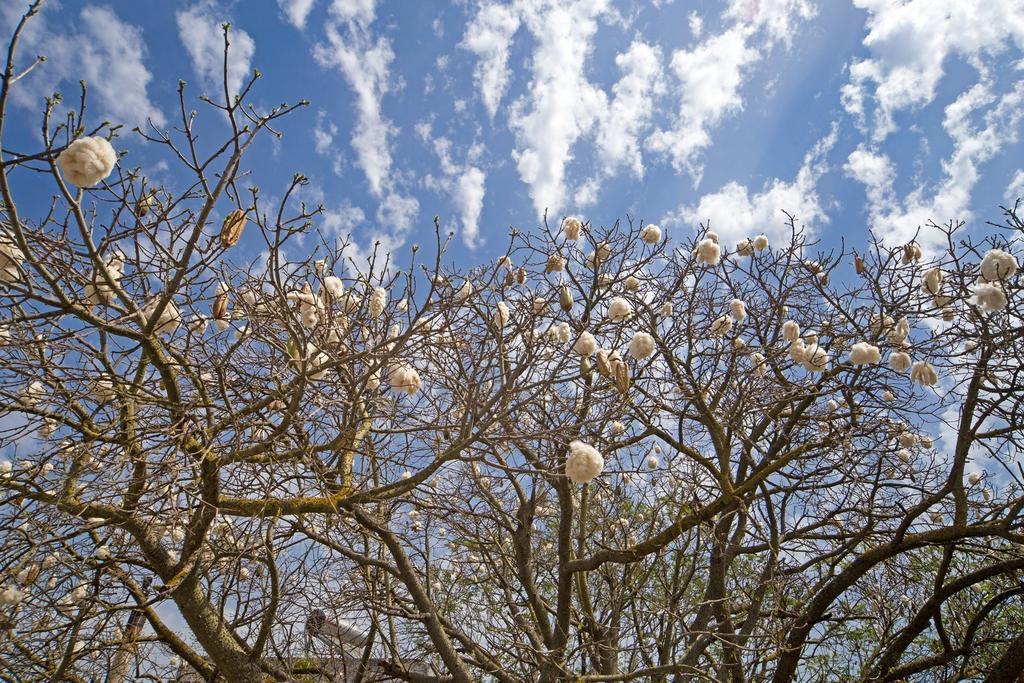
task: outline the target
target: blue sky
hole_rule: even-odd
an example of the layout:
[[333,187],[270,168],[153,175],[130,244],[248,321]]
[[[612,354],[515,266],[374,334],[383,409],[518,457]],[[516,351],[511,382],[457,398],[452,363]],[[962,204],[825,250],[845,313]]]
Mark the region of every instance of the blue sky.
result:
[[[233,81],[257,67],[263,73],[254,101],[263,106],[306,98],[312,103],[282,124],[282,141],[265,140],[249,158],[248,167],[267,198],[280,196],[295,171],[312,179],[303,197],[326,206],[320,225],[328,233],[353,235],[357,253],[378,239],[393,247],[428,241],[435,213],[457,234],[451,260],[471,265],[501,252],[509,226],[536,228],[546,207],[555,219],[572,214],[606,225],[626,215],[663,225],[675,238],[688,237],[700,220],[709,220],[728,243],[756,233],[784,235],[782,208],[793,212],[830,246],[843,237],[859,246],[870,228],[894,244],[904,241],[926,220],[968,219],[977,230],[999,215],[998,205],[1024,192],[1024,155],[1019,141],[1024,113],[1024,0],[651,0],[466,0],[458,2],[359,0],[290,0],[128,2],[48,2],[24,42],[22,63],[41,53],[49,59],[19,84],[4,147],[36,149],[41,96],[56,89],[73,101],[80,77],[91,83],[93,125],[104,118],[127,125],[116,146],[153,178],[172,187],[183,179],[161,150],[143,145],[127,130],[151,118],[161,125],[175,123],[177,79],[187,80],[191,96],[216,92],[221,21],[233,22]],[[194,101],[202,116],[200,129],[211,143],[224,133],[223,120]],[[51,192],[33,175],[16,178],[18,190],[43,203]],[[10,28],[24,2],[13,0],[0,9],[0,19]]]

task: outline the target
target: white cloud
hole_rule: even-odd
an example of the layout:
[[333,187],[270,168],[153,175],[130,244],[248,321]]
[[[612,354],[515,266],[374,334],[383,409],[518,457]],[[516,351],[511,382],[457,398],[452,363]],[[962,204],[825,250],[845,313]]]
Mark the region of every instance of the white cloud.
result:
[[773,242],[788,241],[790,234],[783,211],[788,211],[812,233],[819,224],[827,223],[828,219],[818,197],[816,186],[819,179],[828,169],[824,158],[837,139],[837,129],[834,125],[830,134],[821,140],[805,155],[801,168],[792,182],[786,182],[776,178],[766,183],[761,192],[751,195],[747,187],[731,181],[717,192],[702,196],[696,206],[682,208],[660,221],[668,226],[679,225],[695,228],[700,222],[707,222],[719,235],[723,242],[731,248],[740,239],[763,233]]
[[[204,86],[210,90],[210,96],[216,99],[221,95],[224,85],[224,40],[222,24],[231,20],[222,14],[219,8],[211,2],[205,1],[175,13],[179,36],[189,55],[194,69]],[[227,73],[228,89],[232,94],[239,92],[245,79],[251,74],[251,61],[255,51],[255,42],[247,32],[232,23],[229,35],[230,44]]]
[[351,138],[351,143],[374,196],[379,197],[385,192],[392,164],[390,138],[395,132],[392,124],[382,113],[382,97],[393,88],[390,78],[389,67],[394,55],[388,40],[383,37],[373,38],[365,25],[352,22],[344,27],[334,24],[328,25],[326,32],[327,42],[316,45],[313,56],[322,64],[339,68],[355,95],[357,122]]
[[1003,198],[1008,202],[1012,203],[1021,198],[1024,198],[1024,168],[1017,171],[1007,187]]
[[710,130],[725,117],[742,109],[743,103],[739,91],[743,81],[745,68],[760,58],[760,53],[747,46],[747,31],[741,28],[734,27],[721,34],[711,37],[690,51],[682,50],[672,53],[671,68],[679,83],[678,89],[680,101],[678,117],[674,128],[655,131],[649,140],[649,149],[669,155],[676,171],[687,171],[697,179],[702,171],[694,158],[711,144]]
[[396,246],[402,243],[419,210],[419,203],[415,198],[403,192],[393,168],[392,142],[397,130],[383,112],[383,96],[399,88],[391,77],[390,66],[395,56],[390,42],[385,36],[375,36],[370,29],[375,17],[376,0],[334,0],[329,9],[332,20],[325,28],[326,41],[314,46],[314,57],[322,65],[339,69],[355,95],[356,124],[351,137],[351,144],[356,153],[357,161],[367,180],[371,194],[379,201],[376,218],[386,232],[387,240],[380,234],[375,236],[378,241]]
[[591,41],[597,29],[597,19],[609,9],[608,0],[583,0],[570,4],[549,4],[537,0],[522,3],[525,22],[538,43],[532,58],[532,77],[527,94],[516,101],[510,112],[510,126],[516,135],[517,147],[513,154],[521,178],[527,185],[537,213],[557,214],[565,200],[565,171],[572,158],[571,150],[576,141],[591,130],[598,114],[605,106],[606,98],[603,92],[587,81],[584,72],[585,62],[592,48]]
[[278,5],[281,10],[286,16],[291,24],[300,30],[304,29],[309,15],[313,8],[316,0],[277,0]]
[[668,155],[676,171],[689,173],[698,184],[702,174],[702,165],[697,157],[712,144],[711,131],[724,119],[744,109],[740,91],[753,65],[762,60],[777,42],[789,44],[797,23],[814,16],[815,6],[808,0],[732,0],[723,16],[731,25],[721,33],[707,38],[691,50],[677,50],[672,54],[671,69],[677,80],[676,92],[679,99],[679,108],[673,127],[656,131],[648,140],[650,150]]
[[324,155],[328,155],[332,149],[334,138],[338,131],[337,126],[328,119],[325,111],[321,110],[317,112],[315,125],[313,131],[314,143],[317,154]]
[[951,55],[959,55],[984,71],[983,57],[1003,51],[1011,38],[1019,48],[1024,48],[1024,7],[1019,0],[910,0],[899,2],[892,0],[853,0],[856,6],[868,11],[868,33],[862,42],[871,54],[869,58],[853,62],[850,67],[850,82],[842,88],[843,106],[863,123],[867,115],[868,100],[873,96],[876,106],[872,123],[874,140],[879,142],[895,129],[893,115],[901,109],[914,109],[928,104],[935,98],[936,88],[944,73],[944,64]]
[[[1024,113],[1024,83],[1017,83],[1013,89],[997,97],[992,91],[992,84],[985,79],[963,93],[952,103],[946,107],[943,125],[953,142],[954,148],[950,156],[942,162],[943,178],[932,191],[922,185],[917,186],[900,201],[893,187],[895,173],[887,156],[862,147],[851,154],[844,169],[849,176],[864,184],[868,200],[868,214],[872,229],[888,244],[897,245],[914,238],[919,228],[923,228],[916,238],[925,249],[941,250],[945,237],[938,231],[924,228],[929,220],[940,224],[953,219],[970,219],[970,195],[980,179],[980,166],[994,157],[1002,148],[1017,142]],[[981,126],[971,122],[980,115]]]
[[655,108],[653,98],[665,90],[661,80],[661,54],[659,48],[635,40],[626,52],[617,55],[615,61],[623,75],[612,89],[613,99],[599,120],[599,129],[596,140],[599,155],[604,165],[606,173],[611,174],[622,164],[627,165],[636,177],[643,177],[643,163],[638,138],[639,134],[646,129]]
[[[429,189],[444,192],[450,195],[459,213],[462,240],[469,248],[477,248],[481,243],[479,236],[479,222],[486,190],[486,174],[477,166],[473,162],[480,149],[475,146],[470,149],[466,163],[458,164],[453,161],[451,141],[443,137],[433,140],[433,147],[438,159],[442,176],[438,177],[429,174],[424,177],[424,183]],[[424,122],[418,128],[418,132],[425,142],[429,140],[430,132],[430,125]]]
[[639,138],[649,128],[655,97],[664,92],[660,48],[635,40],[626,51],[617,55],[615,61],[623,75],[613,87],[611,102],[599,112],[595,143],[600,163],[598,173],[577,187],[573,200],[580,209],[596,203],[603,180],[614,175],[623,165],[628,166],[635,178],[643,178],[644,166]]
[[517,7],[494,3],[490,3],[482,6],[467,27],[461,46],[477,55],[478,61],[474,68],[474,79],[490,118],[494,117],[507,88],[510,74],[508,63],[510,44],[520,24],[520,19]]
[[[73,31],[51,28],[47,14],[42,13],[29,22],[19,45],[21,55],[45,55],[48,59],[13,87],[12,97],[20,105],[32,108],[40,108],[42,99],[63,84],[65,96],[76,100],[79,80],[86,79],[90,101],[90,110],[98,109],[102,117],[116,123],[144,127],[148,118],[161,127],[166,121],[162,112],[149,98],[148,87],[153,77],[143,62],[147,55],[146,42],[140,28],[122,21],[109,7],[87,6],[81,9],[78,22]],[[3,24],[12,28],[23,10],[9,3],[2,11]],[[100,116],[95,116],[93,123],[99,123]]]

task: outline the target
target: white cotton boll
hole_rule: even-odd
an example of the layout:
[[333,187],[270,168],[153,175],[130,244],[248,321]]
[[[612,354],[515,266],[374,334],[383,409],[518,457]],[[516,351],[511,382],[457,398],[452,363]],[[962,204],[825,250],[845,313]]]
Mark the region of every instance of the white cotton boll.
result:
[[555,253],[550,255],[547,260],[545,270],[546,273],[555,272],[563,272],[566,264],[566,259],[559,254]]
[[107,139],[97,136],[79,138],[73,142],[57,156],[57,164],[68,181],[79,188],[92,187],[110,175],[117,161],[117,154]]
[[869,324],[870,329],[874,335],[878,335],[885,331],[891,329],[895,322],[893,318],[886,314],[872,314]]
[[860,342],[853,345],[850,352],[850,362],[855,365],[861,365],[874,364],[880,361],[881,356],[879,348],[866,342]]
[[910,376],[911,381],[926,386],[932,386],[937,384],[938,379],[936,370],[926,361],[918,361],[912,365]]
[[752,243],[754,248],[757,252],[761,252],[768,247],[769,243],[768,236],[761,234],[755,237],[754,236]]
[[372,318],[377,318],[382,314],[388,301],[388,291],[381,287],[375,287],[371,295],[369,305],[369,313]]
[[717,244],[719,243],[719,235],[715,232],[710,230],[706,232],[705,238],[710,240]]
[[672,302],[666,302],[662,304],[659,310],[659,315],[664,318],[670,317],[674,310]]
[[632,308],[628,301],[620,297],[613,297],[608,305],[607,319],[613,322],[621,322],[627,320],[632,313]]
[[743,239],[737,243],[735,250],[738,255],[746,257],[753,256],[755,252],[752,243],[747,239]]
[[965,351],[969,353],[974,351],[977,347],[977,341],[969,340],[964,343],[964,347]]
[[12,463],[8,460],[0,460],[0,479],[6,479],[10,478],[12,473],[13,467]]
[[822,372],[827,368],[830,358],[826,351],[820,345],[815,344],[806,347],[804,354],[803,367],[809,372]]
[[404,363],[400,363],[390,369],[389,376],[389,384],[393,390],[412,395],[418,392],[422,385],[422,381],[417,371],[411,366]]
[[750,357],[752,362],[752,370],[755,376],[761,377],[765,375],[767,371],[766,359],[760,352],[753,352]]
[[342,280],[336,276],[332,275],[324,278],[323,283],[324,289],[333,301],[339,301],[344,294],[345,288]]
[[327,375],[327,368],[325,367],[330,361],[329,357],[324,353],[313,342],[308,342],[306,346],[306,352],[305,356],[307,363],[307,372],[310,379],[316,381],[322,380]]
[[984,256],[980,266],[981,275],[987,282],[995,282],[1004,280],[1015,275],[1018,269],[1018,264],[1014,255],[1000,249],[991,249]]
[[887,390],[882,394],[882,399],[887,402],[891,402],[895,400],[894,394],[891,391]]
[[569,445],[569,453],[566,460],[565,472],[569,479],[578,484],[588,483],[601,474],[604,464],[604,460],[601,454],[596,448],[578,440],[574,440]]
[[597,349],[597,342],[595,336],[589,332],[583,331],[577,340],[573,348],[576,353],[583,356],[591,356]]
[[473,293],[473,286],[471,281],[467,279],[456,293],[456,300],[460,302],[466,301]]
[[110,551],[107,545],[102,545],[97,548],[95,555],[98,560],[104,561],[110,559]]
[[794,362],[802,363],[806,354],[807,348],[802,339],[795,339],[790,345],[788,351],[791,358]]
[[656,455],[652,453],[647,456],[646,461],[647,467],[651,469],[657,469],[660,465],[659,459]]
[[656,345],[654,338],[649,334],[645,332],[636,332],[630,341],[628,347],[628,353],[637,359],[645,359],[650,357],[655,353]]
[[504,301],[499,301],[496,305],[492,318],[494,325],[499,328],[504,328],[508,323],[510,316],[510,311],[507,305]]
[[722,337],[730,332],[734,323],[733,319],[728,315],[723,315],[713,321],[709,330],[711,335],[717,337]]
[[637,291],[640,287],[640,283],[639,279],[632,275],[629,275],[624,281],[623,286],[626,291],[633,292]]
[[1006,308],[1008,304],[1008,299],[1000,283],[996,282],[991,283],[979,282],[974,285],[974,297],[976,304],[985,311],[992,312],[1002,310]]
[[746,348],[747,344],[745,340],[741,337],[735,337],[732,342],[732,345],[735,350],[740,351]]
[[223,332],[227,330],[230,326],[230,320],[226,319],[214,319],[214,324],[218,332]]
[[646,244],[653,245],[658,243],[661,239],[662,234],[659,226],[652,224],[648,224],[641,229],[640,236],[641,240]]
[[31,407],[36,407],[46,394],[46,387],[40,380],[35,380],[28,384],[22,392],[20,398],[22,404]]
[[911,358],[906,352],[893,352],[890,356],[889,366],[897,372],[902,373],[907,371],[911,366]]
[[911,242],[904,246],[902,262],[908,264],[919,261],[923,256],[922,248],[915,242]]
[[695,254],[700,262],[713,267],[719,263],[721,255],[721,249],[716,241],[707,238],[698,243]]
[[918,444],[918,436],[911,432],[902,432],[899,437],[899,445],[903,448],[911,448]]
[[19,604],[24,598],[23,592],[18,588],[14,586],[7,586],[0,590],[0,605],[15,606]]
[[932,437],[928,435],[923,435],[919,437],[921,447],[925,449],[930,449],[934,446],[934,441]]
[[563,232],[566,240],[575,241],[580,239],[582,224],[578,218],[574,217],[565,218],[563,225]]
[[967,476],[967,482],[969,486],[975,486],[980,482],[982,478],[982,473],[975,471],[971,471]]
[[368,376],[366,382],[366,386],[367,390],[372,391],[376,391],[380,387],[381,381],[380,377],[381,373],[379,369],[372,373]]
[[897,455],[903,463],[908,464],[913,460],[912,454],[909,450],[905,449],[900,449],[897,453]]
[[940,292],[944,278],[943,271],[937,266],[926,271],[923,276],[922,285],[922,290],[931,295],[936,295]]
[[624,433],[626,428],[622,422],[618,421],[614,421],[611,426],[608,433],[612,436],[618,436]]
[[782,334],[785,341],[792,343],[797,341],[800,337],[800,327],[798,323],[792,320],[788,320],[782,324]]
[[[154,327],[153,332],[160,335],[169,335],[174,333],[178,328],[182,322],[180,313],[173,301],[168,301]],[[155,312],[159,302],[159,298],[155,298],[144,308],[140,311],[140,315],[143,325],[147,325],[151,317]]]
[[888,343],[897,346],[902,345],[909,335],[910,330],[909,319],[904,315],[892,328],[887,337]]
[[571,336],[571,329],[568,323],[563,321],[559,323],[557,330],[558,340],[562,343],[566,343],[570,340]]
[[549,303],[545,298],[541,297],[535,297],[532,304],[533,312],[538,315],[544,313],[549,307]]
[[399,312],[404,313],[408,311],[408,298],[403,298],[397,303],[396,307]]
[[730,311],[734,320],[738,322],[744,320],[746,316],[746,311],[745,304],[742,300],[734,298],[730,304]]
[[47,462],[41,466],[41,473],[45,475],[53,472],[54,468],[53,463]]
[[941,511],[932,511],[929,516],[932,523],[939,524],[943,523],[943,515]]
[[406,470],[401,475],[401,479],[404,480],[410,480],[412,477],[412,473]]

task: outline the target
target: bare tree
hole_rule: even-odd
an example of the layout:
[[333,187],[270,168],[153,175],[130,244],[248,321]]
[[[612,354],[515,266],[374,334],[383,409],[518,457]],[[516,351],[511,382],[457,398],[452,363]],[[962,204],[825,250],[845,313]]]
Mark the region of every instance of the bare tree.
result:
[[[301,203],[302,175],[270,206],[250,179],[245,150],[304,102],[263,111],[247,101],[258,72],[237,92],[203,100],[229,127],[221,145],[199,144],[197,116],[182,83],[178,124],[134,131],[178,168],[181,187],[158,186],[114,153],[121,131],[106,124],[88,128],[85,87],[77,110],[63,114],[58,96],[45,102],[40,150],[13,150],[2,133],[7,101],[22,74],[16,44],[31,9],[12,38],[0,92],[0,301],[3,307],[0,362],[0,675],[11,681],[156,679],[188,672],[205,680],[614,681],[1013,680],[1023,672],[1020,434],[1022,333],[1017,263],[1024,227],[1016,206],[1004,209],[1004,223],[972,231],[960,222],[925,227],[948,237],[940,254],[869,238],[866,251],[821,251],[790,215],[788,241],[769,245],[763,235],[725,246],[706,224],[694,238],[670,239],[656,226],[629,221],[606,228],[568,218],[510,236],[502,259],[471,269],[448,266],[440,219],[433,248],[361,258],[316,230],[321,209]],[[18,205],[14,187],[31,184],[55,187],[49,207]]]

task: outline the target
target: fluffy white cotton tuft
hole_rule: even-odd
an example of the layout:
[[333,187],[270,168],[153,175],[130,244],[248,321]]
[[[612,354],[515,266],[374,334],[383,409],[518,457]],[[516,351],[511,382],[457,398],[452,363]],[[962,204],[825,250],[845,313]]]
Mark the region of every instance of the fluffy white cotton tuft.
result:
[[601,454],[596,448],[578,440],[574,440],[569,445],[569,452],[565,466],[565,473],[573,482],[581,484],[589,482],[601,474],[604,464],[604,460]]
[[504,301],[500,301],[496,304],[492,319],[492,320],[496,327],[500,328],[504,328],[507,324],[510,318],[510,311],[507,305]]
[[752,242],[754,249],[758,252],[760,252],[767,248],[769,244],[768,236],[762,234],[755,237]]
[[783,338],[788,342],[792,343],[796,341],[800,338],[800,327],[798,323],[792,320],[788,320],[782,324],[782,330]]
[[[152,331],[156,334],[166,335],[173,334],[178,328],[182,322],[180,313],[173,301],[168,301],[160,315]],[[140,317],[143,326],[147,325],[150,318],[156,310],[159,301],[159,297],[155,298],[140,311]]]
[[629,343],[628,348],[629,354],[638,359],[646,359],[653,355],[656,349],[655,340],[651,335],[645,332],[636,332]]
[[558,338],[561,343],[566,343],[570,340],[571,336],[571,329],[568,323],[563,321],[559,323],[557,332]]
[[597,343],[596,339],[592,333],[585,331],[581,333],[573,348],[575,352],[583,356],[591,356],[597,349]]
[[1011,254],[1005,251],[998,249],[991,249],[984,255],[980,268],[982,277],[989,282],[995,282],[1004,280],[1015,275],[1018,269],[1018,264],[1016,258]]
[[643,242],[650,245],[656,244],[661,240],[662,234],[660,227],[656,225],[650,224],[643,227],[640,233],[640,237]]
[[340,300],[344,293],[344,285],[342,279],[332,275],[324,278],[323,284],[325,290],[332,300]]
[[766,359],[765,359],[764,355],[758,352],[753,352],[750,357],[752,364],[752,370],[755,376],[761,377],[765,375],[767,371]]
[[910,376],[911,381],[926,386],[932,386],[937,384],[938,378],[936,370],[926,361],[918,361],[912,365]]
[[974,285],[974,296],[976,304],[984,310],[990,312],[1002,310],[1006,308],[1008,304],[1008,299],[1000,282],[979,282]]
[[382,314],[388,301],[388,292],[384,289],[380,287],[375,287],[371,295],[369,305],[369,313],[372,318],[377,318]]
[[738,322],[744,320],[746,316],[746,312],[745,303],[739,299],[733,299],[730,304],[730,311],[734,320]]
[[422,381],[418,372],[412,366],[407,363],[399,363],[390,368],[388,381],[392,389],[401,392],[412,395],[418,392],[422,385]]
[[727,334],[733,327],[733,319],[728,315],[722,315],[713,322],[710,328],[710,333],[716,337],[721,337]]
[[922,290],[931,295],[938,295],[941,289],[944,278],[943,270],[935,266],[924,273],[922,283]]
[[809,372],[822,372],[827,368],[830,358],[826,351],[816,344],[806,346],[802,363],[804,368]]
[[582,226],[581,222],[576,217],[570,217],[565,219],[563,226],[564,235],[567,240],[576,241],[580,238]]
[[721,249],[716,240],[707,238],[698,243],[695,254],[700,262],[713,267],[719,263],[721,255]]
[[117,160],[117,155],[109,141],[101,137],[94,136],[77,139],[57,156],[57,164],[69,182],[80,188],[92,187],[110,175]]
[[613,297],[608,305],[607,318],[613,322],[621,322],[627,320],[632,313],[632,308],[628,301],[620,297]]
[[753,245],[749,239],[743,239],[737,243],[735,251],[741,256],[748,257],[753,256],[755,252]]
[[906,372],[911,366],[911,358],[906,352],[893,352],[890,356],[890,367],[894,370],[900,373]]
[[878,363],[881,356],[879,348],[866,342],[860,342],[853,345],[850,352],[850,362],[855,365],[864,365]]

